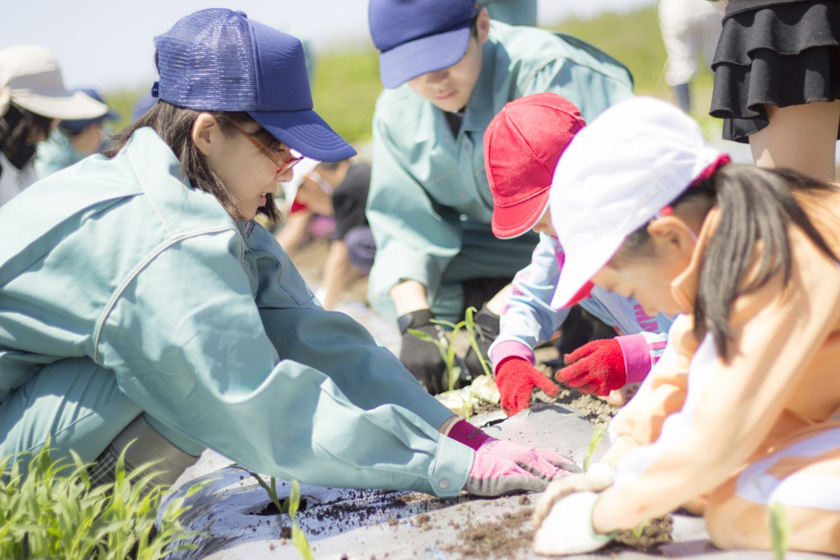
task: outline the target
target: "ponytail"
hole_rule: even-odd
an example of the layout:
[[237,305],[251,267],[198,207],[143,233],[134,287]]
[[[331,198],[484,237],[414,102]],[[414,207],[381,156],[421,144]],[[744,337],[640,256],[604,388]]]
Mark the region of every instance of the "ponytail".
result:
[[[788,228],[792,224],[802,229],[825,255],[836,261],[837,257],[801,206],[795,195],[817,195],[838,192],[837,188],[793,171],[784,169],[769,170],[745,165],[728,165],[718,169],[716,173],[689,189],[674,203],[675,207],[691,197],[702,194],[713,195],[720,213],[720,222],[701,259],[698,290],[694,306],[694,332],[699,340],[710,332],[723,361],[729,360],[729,343],[733,336],[730,320],[733,303],[741,296],[758,290],[780,272],[786,286],[792,277],[792,260]],[[745,282],[756,264],[758,257],[758,272]],[[755,255],[760,242],[761,252]]]

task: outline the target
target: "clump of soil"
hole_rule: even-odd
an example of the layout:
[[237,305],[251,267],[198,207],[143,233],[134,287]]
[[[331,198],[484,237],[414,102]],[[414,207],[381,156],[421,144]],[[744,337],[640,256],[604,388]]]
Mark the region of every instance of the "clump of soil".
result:
[[672,542],[673,519],[671,515],[667,515],[662,517],[649,521],[638,536],[632,531],[623,531],[618,534],[614,541],[614,546],[619,545],[649,552],[659,547],[660,545]]
[[462,559],[473,558],[515,558],[525,556],[530,548],[533,535],[533,527],[530,522],[533,512],[533,508],[523,508],[516,513],[505,512],[499,521],[469,524],[457,534],[458,542],[447,545],[442,549],[446,552],[460,554]]
[[[572,388],[562,386],[557,397],[550,397],[539,390],[535,395],[535,399],[544,402],[554,402],[568,406],[590,422],[597,425],[607,424],[619,409],[609,405],[603,398],[590,394],[582,393]],[[548,377],[553,379],[554,372],[553,368],[545,363],[556,359],[560,354],[552,343],[534,350],[537,363],[537,367]]]

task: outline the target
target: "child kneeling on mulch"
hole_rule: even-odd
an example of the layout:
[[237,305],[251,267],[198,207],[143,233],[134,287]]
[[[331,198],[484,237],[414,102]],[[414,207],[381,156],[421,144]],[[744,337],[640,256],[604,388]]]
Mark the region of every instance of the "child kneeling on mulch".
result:
[[534,550],[546,554],[574,554],[599,549],[620,529],[629,529],[683,506],[704,515],[710,538],[717,547],[771,549],[770,512],[780,506],[790,530],[788,549],[840,554],[840,284],[840,192],[837,187],[788,170],[772,170],[728,163],[728,157],[705,145],[699,127],[682,112],[662,101],[639,98],[612,107],[576,136],[557,165],[550,200],[553,223],[567,256],[553,303],[567,304],[593,284],[639,301],[648,313],[681,314],[670,329],[667,349],[635,397],[611,422],[612,447],[600,464],[551,487],[537,509]]

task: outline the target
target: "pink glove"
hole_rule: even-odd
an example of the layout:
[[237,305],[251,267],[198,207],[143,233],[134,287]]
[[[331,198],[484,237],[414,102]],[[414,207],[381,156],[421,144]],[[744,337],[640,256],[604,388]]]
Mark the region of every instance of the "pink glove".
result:
[[556,372],[555,378],[560,382],[586,393],[595,393],[602,396],[608,395],[610,391],[624,386],[630,378],[636,380],[643,379],[651,368],[651,364],[647,341],[641,333],[609,339],[593,341],[564,356],[566,366]]
[[494,438],[464,420],[459,420],[449,431],[449,437],[475,450],[475,458],[464,489],[471,494],[479,496],[497,496],[524,491],[543,491],[552,479],[563,476],[571,472],[579,472],[577,465],[569,459],[550,450],[529,448],[518,445],[511,442]]
[[512,416],[531,405],[532,391],[536,387],[542,390],[549,396],[557,396],[560,387],[547,378],[528,361],[517,357],[512,357],[504,360],[498,367],[495,374],[497,386],[501,396],[501,407],[507,416]]

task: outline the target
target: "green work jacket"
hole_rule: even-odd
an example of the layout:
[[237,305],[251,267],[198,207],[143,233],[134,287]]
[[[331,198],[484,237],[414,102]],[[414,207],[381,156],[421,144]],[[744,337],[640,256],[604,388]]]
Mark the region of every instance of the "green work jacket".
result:
[[[483,134],[490,121],[507,102],[533,93],[552,92],[562,95],[577,105],[587,122],[611,105],[632,96],[632,78],[626,67],[590,45],[575,38],[529,27],[518,27],[492,21],[488,40],[483,47],[482,69],[465,111],[463,122],[457,135],[453,136],[442,111],[412,92],[407,84],[383,92],[377,102],[373,125],[373,165],[367,212],[377,249],[376,259],[370,275],[369,300],[386,315],[391,310],[390,289],[403,280],[415,280],[433,291],[439,287],[444,270],[461,249],[462,231],[465,227],[490,229],[493,202],[485,172],[483,152]],[[533,246],[528,246],[524,257],[527,261]]]
[[344,314],[324,311],[273,236],[259,225],[235,222],[213,196],[190,187],[171,149],[149,128],[137,130],[126,147],[112,161],[97,155],[33,185],[0,210],[0,401],[38,374],[44,366],[66,358],[87,358],[114,372],[121,390],[157,422],[192,442],[211,448],[257,472],[316,484],[363,488],[410,489],[442,496],[457,495],[472,466],[473,450],[438,433],[436,427],[453,414],[427,393],[388,350],[378,345],[363,327]]

